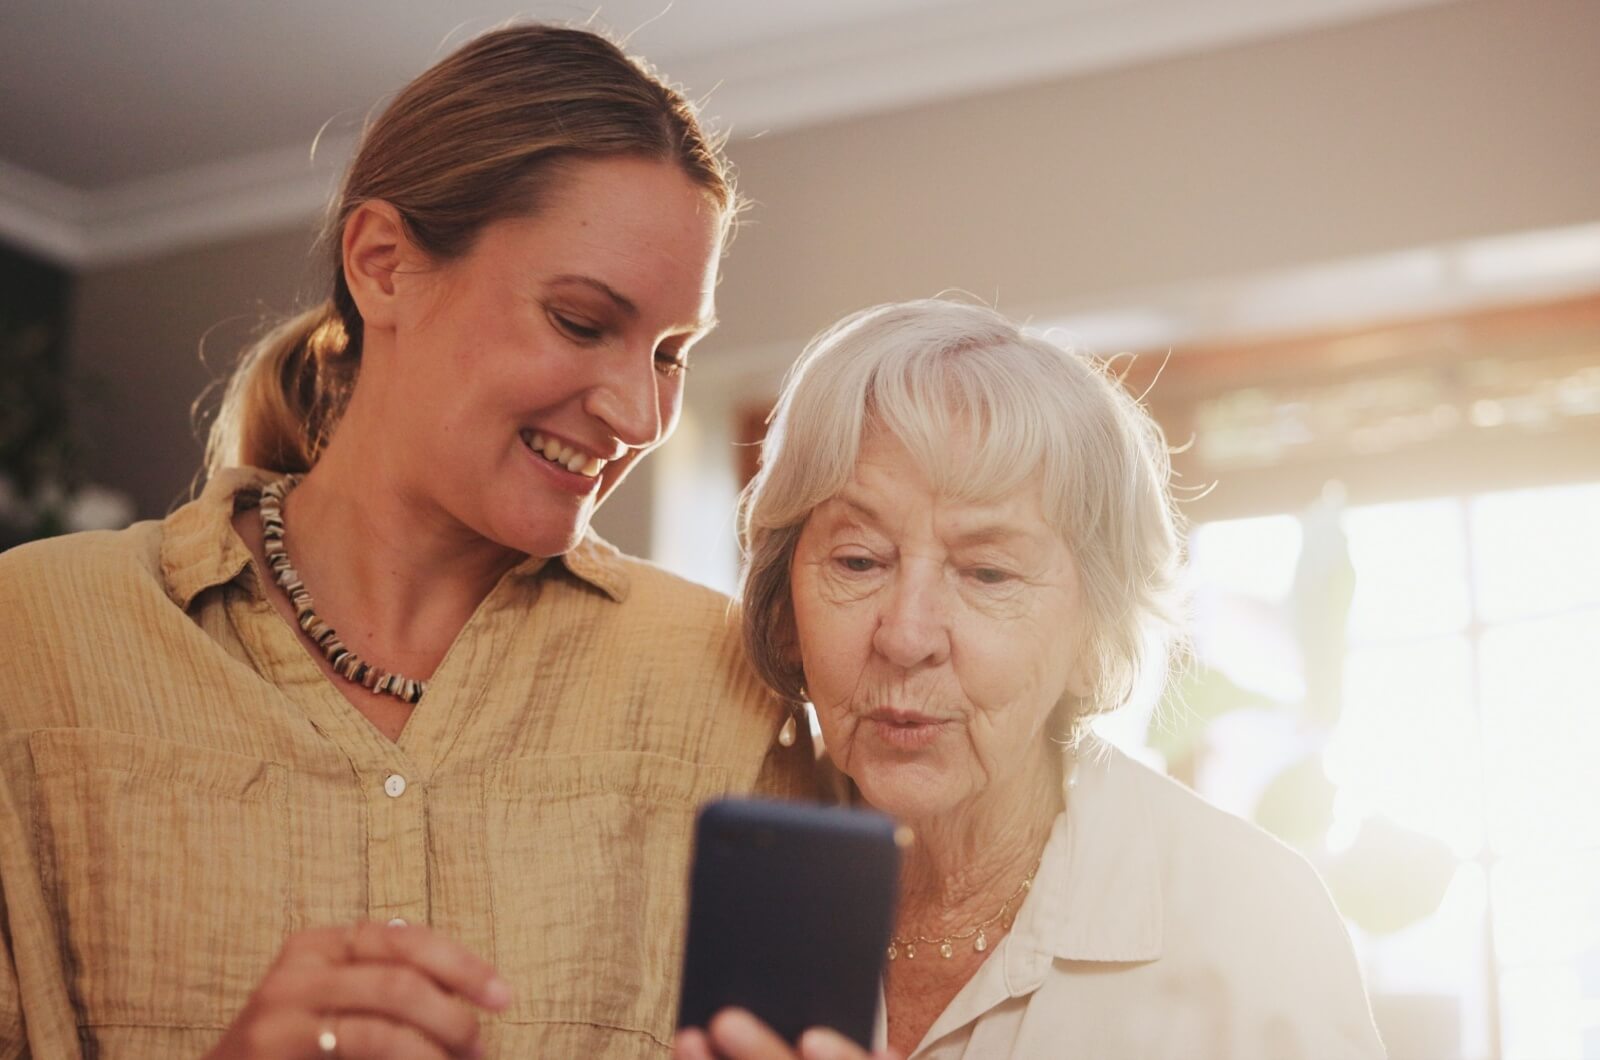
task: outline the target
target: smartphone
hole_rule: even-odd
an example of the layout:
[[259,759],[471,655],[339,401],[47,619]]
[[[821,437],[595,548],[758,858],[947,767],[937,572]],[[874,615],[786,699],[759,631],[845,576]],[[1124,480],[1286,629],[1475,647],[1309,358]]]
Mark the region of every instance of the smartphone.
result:
[[713,1015],[729,1005],[748,1009],[793,1045],[808,1027],[827,1026],[870,1049],[887,943],[892,929],[900,860],[894,822],[877,812],[748,799],[725,799],[705,804],[697,819],[681,1000],[678,1027],[705,1027]]

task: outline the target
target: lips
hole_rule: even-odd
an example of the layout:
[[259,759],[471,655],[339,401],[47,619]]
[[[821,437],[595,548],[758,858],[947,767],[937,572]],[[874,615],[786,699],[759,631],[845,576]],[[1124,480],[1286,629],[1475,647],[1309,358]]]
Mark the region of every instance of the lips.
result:
[[914,711],[906,711],[893,708],[880,708],[865,716],[872,733],[886,746],[901,751],[917,751],[928,747],[953,723],[952,719],[941,718]]
[[870,720],[905,727],[922,725],[945,724],[948,720],[914,711],[907,711],[894,708],[882,707],[867,715]]

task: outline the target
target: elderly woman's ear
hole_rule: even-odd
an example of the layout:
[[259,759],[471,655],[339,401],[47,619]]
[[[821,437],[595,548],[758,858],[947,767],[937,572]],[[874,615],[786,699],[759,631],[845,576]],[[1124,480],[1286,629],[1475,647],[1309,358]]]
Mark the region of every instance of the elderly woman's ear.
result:
[[1076,634],[1069,646],[1074,656],[1065,684],[1066,698],[1071,700],[1077,713],[1090,714],[1095,712],[1097,703],[1103,690],[1101,685],[1105,672],[1107,645],[1104,638],[1096,634],[1092,623]]
[[806,677],[797,633],[792,614],[786,613],[779,626],[777,646],[786,669],[793,679],[796,691],[801,699],[809,700]]
[[1098,683],[1094,653],[1087,648],[1080,650],[1078,658],[1069,673],[1066,690],[1080,705],[1092,707]]
[[1092,644],[1079,649],[1078,657],[1070,670],[1063,696],[1052,710],[1046,725],[1046,733],[1052,741],[1073,745],[1081,735],[1087,719],[1097,713],[1098,687],[1098,666]]

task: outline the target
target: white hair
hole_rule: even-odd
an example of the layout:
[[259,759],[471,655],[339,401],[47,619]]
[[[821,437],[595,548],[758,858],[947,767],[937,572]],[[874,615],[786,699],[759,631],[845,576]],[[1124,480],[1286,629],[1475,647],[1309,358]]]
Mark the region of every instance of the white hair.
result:
[[[1179,520],[1169,492],[1170,460],[1162,432],[1137,401],[1094,359],[1024,332],[991,308],[938,299],[880,305],[848,316],[809,343],[784,382],[764,445],[762,466],[740,500],[740,538],[745,560],[741,582],[745,640],[753,663],[775,690],[795,702],[805,698],[789,588],[790,565],[801,530],[814,508],[837,495],[852,477],[864,433],[882,429],[903,445],[941,495],[969,503],[1007,496],[1038,476],[1045,519],[1075,553],[1088,621],[1094,692],[1088,699],[1065,704],[1055,732],[1071,736],[1083,716],[1122,705],[1147,669],[1169,665],[1171,635],[1178,627]],[[952,445],[974,446],[975,450],[952,460]]]

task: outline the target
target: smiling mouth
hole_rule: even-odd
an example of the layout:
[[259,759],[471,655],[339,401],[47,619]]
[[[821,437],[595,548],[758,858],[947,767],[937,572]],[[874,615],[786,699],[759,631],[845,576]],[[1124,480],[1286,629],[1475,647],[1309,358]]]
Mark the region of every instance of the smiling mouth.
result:
[[592,479],[598,477],[607,464],[607,460],[586,453],[556,439],[550,438],[538,431],[524,430],[519,433],[523,444],[533,453],[566,471]]

